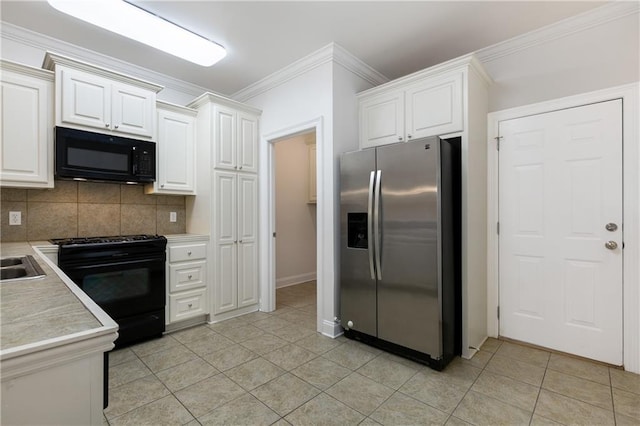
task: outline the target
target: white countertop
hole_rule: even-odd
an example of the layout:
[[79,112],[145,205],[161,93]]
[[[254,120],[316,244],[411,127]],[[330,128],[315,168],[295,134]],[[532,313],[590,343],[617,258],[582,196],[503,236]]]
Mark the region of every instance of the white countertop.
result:
[[[117,338],[118,325],[62,272],[52,261],[44,256],[37,247],[26,242],[20,243],[1,243],[0,248],[2,257],[22,255],[32,255],[47,275],[40,278],[0,282],[0,360],[4,362],[12,358],[40,351],[59,347],[90,339],[99,338],[104,346],[104,341],[112,338],[111,342]],[[2,377],[6,371],[3,365]]]

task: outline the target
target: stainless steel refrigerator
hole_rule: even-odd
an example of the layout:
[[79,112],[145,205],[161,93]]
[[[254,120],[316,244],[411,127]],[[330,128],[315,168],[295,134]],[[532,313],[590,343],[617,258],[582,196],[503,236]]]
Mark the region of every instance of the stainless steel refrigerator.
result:
[[341,177],[340,322],[347,336],[441,369],[460,351],[460,292],[459,288],[460,190],[459,138],[443,140],[438,137],[343,154],[340,163]]

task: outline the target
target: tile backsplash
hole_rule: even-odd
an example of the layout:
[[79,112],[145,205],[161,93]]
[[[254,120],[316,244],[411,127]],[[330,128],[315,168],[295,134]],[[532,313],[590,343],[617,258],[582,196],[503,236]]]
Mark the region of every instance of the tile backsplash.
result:
[[[141,234],[174,234],[185,233],[186,225],[185,196],[145,195],[143,186],[105,183],[81,182],[56,180],[54,189],[30,189],[0,188],[1,211],[0,228],[0,242],[37,241],[57,238]],[[22,225],[9,225],[9,211],[20,211],[22,215]],[[177,212],[177,222],[169,222],[170,212]]]

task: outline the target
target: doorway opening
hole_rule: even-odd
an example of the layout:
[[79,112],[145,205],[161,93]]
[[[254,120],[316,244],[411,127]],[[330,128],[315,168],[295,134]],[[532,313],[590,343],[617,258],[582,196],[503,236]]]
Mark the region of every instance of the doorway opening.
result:
[[282,319],[307,330],[316,330],[317,316],[317,245],[316,149],[316,136],[315,129],[305,133],[298,134],[276,141],[273,148],[275,199],[275,280],[276,288],[275,313]]
[[[334,337],[334,322],[326,318],[333,318],[333,264],[326,254],[328,244],[332,244],[332,235],[326,235],[325,230],[331,229],[331,222],[327,223],[330,218],[325,210],[329,209],[331,204],[324,187],[324,172],[323,163],[327,148],[323,142],[323,118],[319,117],[313,120],[296,124],[263,136],[263,142],[261,153],[265,165],[263,179],[260,192],[260,205],[263,212],[260,225],[263,244],[260,249],[260,274],[262,278],[260,286],[260,310],[267,312],[276,311],[276,240],[279,235],[276,231],[276,145],[282,141],[310,133],[314,133],[317,148],[315,182],[317,198],[316,211],[316,311],[314,330]],[[305,320],[308,326],[312,321]],[[330,311],[327,315],[324,310]]]

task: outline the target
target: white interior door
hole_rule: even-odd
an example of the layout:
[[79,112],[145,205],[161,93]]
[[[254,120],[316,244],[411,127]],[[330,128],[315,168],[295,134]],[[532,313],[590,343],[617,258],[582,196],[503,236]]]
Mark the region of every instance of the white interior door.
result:
[[615,100],[500,122],[499,181],[499,226],[500,335],[557,350],[618,365],[622,363],[622,100]]

